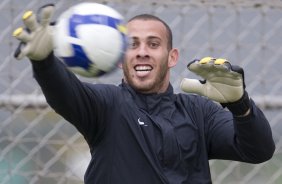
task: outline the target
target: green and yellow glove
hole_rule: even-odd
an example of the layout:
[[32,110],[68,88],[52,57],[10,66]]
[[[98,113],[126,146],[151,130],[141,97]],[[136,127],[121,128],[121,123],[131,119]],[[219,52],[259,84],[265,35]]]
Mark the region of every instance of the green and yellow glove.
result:
[[26,55],[29,59],[37,61],[45,59],[53,50],[53,36],[52,38],[53,30],[53,26],[50,25],[50,20],[54,11],[54,4],[49,4],[40,8],[38,13],[38,17],[31,11],[25,12],[22,18],[24,24],[26,28],[21,27],[17,29],[13,32],[13,36],[19,40],[20,40],[20,43],[14,54],[15,58],[20,59],[24,58]]
[[244,115],[249,111],[250,107],[250,101],[247,92],[245,91],[244,72],[242,68],[238,66],[232,65],[225,59],[217,59],[209,57],[206,57],[200,60],[195,60],[191,62],[187,66],[188,70],[189,70],[205,79],[201,81],[202,80],[184,78],[181,83],[180,86],[183,91],[189,93],[195,93],[200,95],[205,96],[214,101],[221,103],[222,106],[226,107],[236,116],[240,116]]

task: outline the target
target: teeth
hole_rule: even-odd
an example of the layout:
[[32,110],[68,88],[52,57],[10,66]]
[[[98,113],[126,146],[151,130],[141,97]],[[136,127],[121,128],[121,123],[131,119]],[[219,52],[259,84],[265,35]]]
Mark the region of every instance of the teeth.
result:
[[150,66],[136,66],[135,69],[137,71],[148,71],[152,70],[152,67]]

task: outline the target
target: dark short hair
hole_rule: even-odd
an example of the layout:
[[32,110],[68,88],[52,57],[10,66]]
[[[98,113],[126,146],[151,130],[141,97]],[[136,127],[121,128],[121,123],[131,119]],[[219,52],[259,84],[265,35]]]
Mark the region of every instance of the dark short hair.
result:
[[168,44],[168,50],[171,50],[173,45],[172,31],[171,30],[167,23],[158,17],[150,14],[140,14],[135,16],[130,19],[129,20],[128,22],[135,20],[155,20],[160,22],[165,26],[167,34]]

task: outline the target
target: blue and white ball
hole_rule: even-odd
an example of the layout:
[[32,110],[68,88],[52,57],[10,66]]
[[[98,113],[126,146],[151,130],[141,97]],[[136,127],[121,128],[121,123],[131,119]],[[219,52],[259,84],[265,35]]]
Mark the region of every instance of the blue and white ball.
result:
[[75,73],[85,77],[97,77],[114,70],[122,60],[126,47],[126,29],[123,23],[123,19],[122,15],[112,8],[102,4],[88,2],[83,3],[71,7],[60,15],[57,23],[54,29],[54,37],[55,55],[62,59],[69,69]]

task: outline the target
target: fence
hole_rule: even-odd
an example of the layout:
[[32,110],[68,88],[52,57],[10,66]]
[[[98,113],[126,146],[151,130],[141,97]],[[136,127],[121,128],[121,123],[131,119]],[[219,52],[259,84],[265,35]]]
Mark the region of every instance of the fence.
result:
[[[282,133],[282,115],[281,111],[282,103],[281,91],[282,87],[282,64],[280,60],[282,56],[282,2],[278,0],[247,0],[243,1],[219,0],[210,1],[206,0],[199,1],[195,0],[164,0],[160,1],[132,0],[118,0],[106,1],[96,0],[115,8],[127,19],[139,13],[150,13],[160,16],[171,26],[174,34],[174,45],[180,49],[181,55],[179,63],[173,70],[171,83],[179,93],[179,82],[184,77],[196,77],[185,69],[186,63],[195,58],[200,58],[205,56],[224,57],[229,59],[232,63],[240,65],[245,68],[247,89],[250,95],[264,111],[271,124],[277,149],[273,158],[264,164],[253,165],[231,161],[210,160],[211,171],[214,183],[238,183],[245,184],[254,183],[258,184],[262,183],[275,184],[282,183],[282,158],[281,151],[282,141],[281,137]],[[11,35],[14,29],[21,25],[21,17],[25,10],[34,10],[47,3],[56,3],[56,17],[68,7],[81,1],[70,0],[66,1],[60,0],[1,0],[0,5],[0,44],[0,53],[2,57],[0,65],[0,184],[69,183],[83,183],[83,175],[89,160],[88,148],[80,134],[67,122],[54,112],[46,103],[41,91],[32,76],[32,71],[29,63],[26,59],[22,61],[16,61],[13,57],[13,53],[18,43]],[[96,83],[109,83],[118,84],[121,79],[121,71],[116,71],[114,74],[96,79],[80,79]]]

